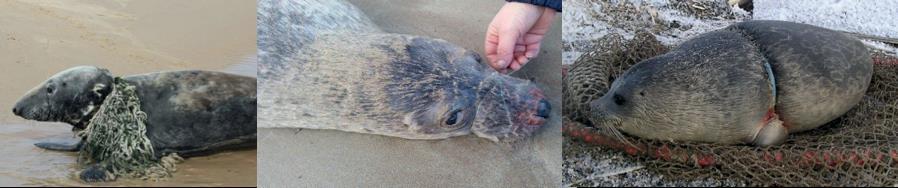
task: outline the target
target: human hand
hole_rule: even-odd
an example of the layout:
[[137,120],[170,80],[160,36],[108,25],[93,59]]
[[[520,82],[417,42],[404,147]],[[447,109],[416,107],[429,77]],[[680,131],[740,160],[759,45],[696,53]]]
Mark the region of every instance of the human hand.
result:
[[485,45],[486,57],[490,66],[500,72],[505,73],[518,70],[531,59],[537,56],[539,52],[541,41],[549,30],[556,13],[554,9],[523,3],[513,2],[509,2],[502,7],[490,23],[486,34]]

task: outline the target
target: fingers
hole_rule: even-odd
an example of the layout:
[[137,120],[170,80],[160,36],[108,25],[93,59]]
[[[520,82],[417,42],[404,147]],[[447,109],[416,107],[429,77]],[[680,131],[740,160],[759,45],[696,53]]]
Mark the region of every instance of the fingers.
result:
[[510,65],[510,69],[517,70],[522,67],[526,64],[532,59],[536,57],[539,53],[541,42],[540,42],[543,36],[529,35],[529,34],[521,39],[524,41],[524,51],[515,51],[515,63],[518,65]]
[[492,25],[490,25],[486,33],[486,35],[484,45],[485,52],[489,55],[491,54],[494,55],[497,53],[498,37],[499,33],[495,30],[498,30]]
[[497,62],[495,64],[500,68],[505,68],[509,66],[514,59],[513,55],[519,39],[522,34],[514,29],[512,28],[508,28],[503,31],[498,31],[503,34],[498,36],[498,39],[496,55]]
[[[523,65],[521,63],[515,62],[517,63],[512,63],[509,67],[512,71],[516,71],[520,69]],[[527,58],[522,56],[521,56],[521,58]],[[526,60],[525,60],[523,61],[528,61]]]
[[[488,28],[484,48],[486,53],[487,63],[494,69],[502,73],[507,73],[510,71],[519,69],[538,55],[540,47],[540,43],[554,17],[555,11],[547,16],[546,8],[523,3],[517,3],[511,2],[502,7],[493,19]],[[549,22],[549,24],[541,24],[537,22]]]
[[[489,63],[493,68],[501,72],[505,73],[518,70],[528,63],[532,59],[536,57],[539,53],[542,36],[528,35],[527,36],[519,37],[514,47],[512,58],[511,60],[503,63],[504,64],[493,63]],[[488,54],[488,59],[493,60],[499,59],[497,54]],[[489,53],[489,50],[486,51]]]
[[500,70],[506,67],[501,65],[496,61],[499,61],[499,57],[497,53],[498,49],[498,33],[496,28],[491,24],[488,29],[485,39],[485,47],[484,47],[487,59],[487,64],[496,70]]
[[529,44],[525,47],[526,51],[525,50],[524,55],[530,59],[534,58],[538,55],[540,50],[541,42],[537,42],[535,43]]

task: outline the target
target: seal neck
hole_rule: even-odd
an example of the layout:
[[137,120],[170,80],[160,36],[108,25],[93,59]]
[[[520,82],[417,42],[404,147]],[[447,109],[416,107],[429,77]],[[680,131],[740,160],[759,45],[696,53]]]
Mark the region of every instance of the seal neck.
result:
[[[111,84],[109,92],[104,94],[100,93],[95,93],[101,97],[97,104],[92,103],[89,105],[97,105],[93,107],[79,119],[75,122],[72,122],[74,126],[73,130],[76,129],[83,130],[89,125],[91,120],[105,103],[108,98],[108,96],[117,91],[116,86],[125,82],[121,77],[115,76]],[[97,90],[95,87],[94,92]]]

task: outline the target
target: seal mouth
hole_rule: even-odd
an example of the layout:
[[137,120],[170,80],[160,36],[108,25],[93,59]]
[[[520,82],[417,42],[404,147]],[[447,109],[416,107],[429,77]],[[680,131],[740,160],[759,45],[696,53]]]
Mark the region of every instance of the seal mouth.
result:
[[606,100],[607,95],[600,98],[590,102],[590,113],[589,120],[593,127],[595,127],[600,132],[598,133],[606,135],[621,142],[626,144],[633,145],[629,140],[618,128],[618,127],[622,126],[623,120],[619,117],[609,111],[603,103],[603,100]]
[[17,116],[21,117],[25,119],[39,121],[53,121],[54,117],[52,117],[48,110],[47,110],[40,108],[23,108],[15,107],[17,108],[13,108],[13,113]]
[[551,115],[551,104],[546,100],[542,90],[529,81],[497,73],[492,73],[483,80],[478,88],[477,113],[472,130],[477,136],[496,141],[513,141],[528,137],[545,124]]
[[52,104],[50,103],[49,96],[46,94],[39,93],[40,86],[35,88],[30,91],[22,98],[18,100],[12,110],[14,115],[21,117],[25,119],[39,121],[53,121],[59,118],[58,116],[54,116],[52,112]]
[[46,122],[55,122],[59,121],[67,123],[79,129],[84,129],[87,123],[96,112],[98,108],[93,108],[82,116],[74,115],[67,115],[59,113],[59,106],[51,102],[49,95],[37,94],[39,95],[25,95],[30,97],[21,98],[12,109],[14,115],[30,120]]

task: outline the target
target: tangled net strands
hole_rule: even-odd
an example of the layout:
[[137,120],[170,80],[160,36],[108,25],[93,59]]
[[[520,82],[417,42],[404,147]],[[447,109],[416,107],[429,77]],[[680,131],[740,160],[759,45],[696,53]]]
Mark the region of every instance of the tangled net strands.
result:
[[651,140],[628,136],[622,141],[593,127],[587,119],[589,102],[602,96],[616,76],[633,64],[656,54],[664,53],[667,49],[657,48],[661,44],[649,34],[639,34],[632,40],[624,43],[619,35],[609,35],[599,40],[596,50],[582,56],[568,70],[564,79],[565,109],[566,118],[563,130],[564,136],[590,144],[623,152],[644,164],[648,170],[673,178],[685,180],[718,179],[741,181],[753,186],[862,186],[881,185],[891,186],[898,184],[898,58],[877,53],[873,54],[874,70],[873,79],[864,99],[854,108],[838,119],[815,130],[791,134],[785,143],[777,146],[761,147],[742,145],[726,146],[698,143]]
[[83,164],[99,163],[106,170],[108,179],[112,180],[118,177],[138,178],[146,180],[159,180],[169,177],[176,170],[175,164],[181,160],[175,153],[157,160],[151,141],[146,135],[146,127],[145,122],[147,118],[146,113],[140,110],[140,103],[135,91],[135,87],[125,82],[120,78],[116,77],[113,91],[106,98],[85,130],[79,133],[80,137],[85,138],[85,144],[79,155],[79,161]]
[[563,113],[568,117],[579,122],[588,122],[589,102],[602,96],[607,90],[617,75],[621,74],[631,66],[645,59],[666,53],[669,49],[656,40],[651,33],[645,31],[641,31],[636,33],[633,40],[625,41],[621,35],[616,33],[610,34],[598,40],[592,48],[596,49],[587,52],[580,57],[574,64],[567,68],[563,82]]

